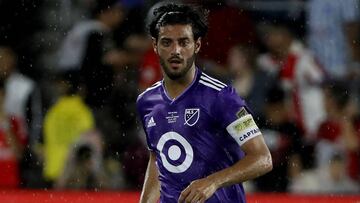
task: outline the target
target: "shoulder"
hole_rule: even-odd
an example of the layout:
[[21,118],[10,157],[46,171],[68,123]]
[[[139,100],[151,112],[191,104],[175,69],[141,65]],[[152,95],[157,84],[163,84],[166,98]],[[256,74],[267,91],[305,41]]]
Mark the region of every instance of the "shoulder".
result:
[[162,101],[161,91],[162,81],[158,81],[141,93],[137,98],[136,105],[137,111],[141,119],[143,119],[144,115],[148,114],[154,107]]
[[238,95],[235,89],[230,85],[228,85],[221,81],[202,72],[199,81],[199,85],[203,101],[210,101],[207,103],[212,104],[218,106],[225,106],[235,102],[236,103],[244,103],[242,98]]
[[162,81],[158,81],[138,95],[136,103],[138,104],[143,102],[147,100],[153,95],[159,95],[160,93],[160,91],[159,90],[162,84]]
[[202,88],[203,90],[207,90],[213,92],[217,94],[228,87],[228,85],[221,81],[215,78],[210,76],[203,72],[202,71],[199,80],[199,84]]

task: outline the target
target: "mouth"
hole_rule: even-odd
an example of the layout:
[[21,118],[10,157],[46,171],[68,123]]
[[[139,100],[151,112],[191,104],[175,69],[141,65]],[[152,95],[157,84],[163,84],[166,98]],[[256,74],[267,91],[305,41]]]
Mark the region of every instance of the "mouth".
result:
[[168,61],[172,67],[176,68],[181,64],[182,64],[183,61],[180,59],[169,59]]
[[171,63],[182,63],[183,60],[177,57],[174,57],[167,60]]

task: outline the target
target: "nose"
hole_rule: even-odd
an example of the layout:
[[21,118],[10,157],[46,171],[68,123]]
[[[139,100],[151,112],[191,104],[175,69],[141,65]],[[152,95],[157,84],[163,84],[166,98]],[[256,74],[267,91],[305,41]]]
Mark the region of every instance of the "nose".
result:
[[171,54],[174,55],[180,55],[181,51],[181,47],[178,43],[174,43],[172,49]]

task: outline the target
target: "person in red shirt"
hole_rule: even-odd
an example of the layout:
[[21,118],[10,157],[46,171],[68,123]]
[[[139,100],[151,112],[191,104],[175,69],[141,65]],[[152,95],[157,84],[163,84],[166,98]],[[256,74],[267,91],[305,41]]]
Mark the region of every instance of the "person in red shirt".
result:
[[[19,160],[21,159],[23,150],[27,142],[27,137],[20,119],[14,116],[8,115],[5,113],[4,108],[0,108],[0,172],[0,188],[15,188],[20,186],[20,177]],[[0,107],[4,106],[3,105],[5,92],[3,80],[0,83]]]
[[257,62],[260,69],[276,77],[290,99],[289,104],[291,106],[292,116],[296,123],[304,132],[304,138],[307,143],[312,143],[315,138],[317,128],[325,117],[324,105],[323,102],[324,98],[322,94],[321,84],[327,76],[317,63],[313,55],[301,41],[296,38],[289,27],[288,22],[278,21],[280,22],[265,24],[261,26],[262,32],[260,33],[265,44],[269,52],[260,55]]
[[347,170],[347,175],[354,180],[360,182],[360,120],[358,114],[358,110],[352,101],[348,88],[344,82],[335,81],[326,85],[324,89],[324,93],[326,98],[325,102],[325,106],[327,113],[327,119],[323,122],[321,124],[318,130],[317,137],[317,143],[315,152],[317,167],[321,167],[329,163],[333,151],[339,151],[345,158],[345,162]]

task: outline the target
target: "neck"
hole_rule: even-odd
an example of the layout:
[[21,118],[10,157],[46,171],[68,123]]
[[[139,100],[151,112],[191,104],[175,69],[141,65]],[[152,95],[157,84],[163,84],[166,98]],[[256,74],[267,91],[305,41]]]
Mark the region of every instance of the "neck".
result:
[[193,64],[191,68],[186,74],[185,76],[175,80],[170,79],[170,78],[165,75],[164,80],[164,85],[169,97],[172,99],[174,99],[176,98],[185,91],[186,88],[189,87],[193,80],[195,76],[196,69],[195,68],[195,64]]

